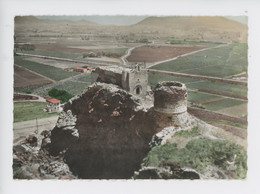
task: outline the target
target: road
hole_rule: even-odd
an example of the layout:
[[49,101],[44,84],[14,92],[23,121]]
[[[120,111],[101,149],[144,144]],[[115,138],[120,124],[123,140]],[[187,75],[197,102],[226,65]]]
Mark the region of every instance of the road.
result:
[[34,133],[37,129],[37,121],[38,123],[38,133],[40,133],[44,130],[49,130],[53,129],[57,121],[58,117],[58,115],[55,116],[41,119],[36,120],[38,121],[34,120],[27,121],[14,123],[13,125],[14,139],[16,139],[22,136],[23,137],[25,137],[31,134],[35,134]]
[[131,55],[131,52],[136,48],[141,47],[146,45],[150,45],[154,44],[154,41],[152,41],[152,43],[147,44],[143,44],[133,47],[129,48],[126,53],[126,54],[121,57],[121,59],[123,63],[124,67],[125,65],[126,67],[128,62],[126,58]]

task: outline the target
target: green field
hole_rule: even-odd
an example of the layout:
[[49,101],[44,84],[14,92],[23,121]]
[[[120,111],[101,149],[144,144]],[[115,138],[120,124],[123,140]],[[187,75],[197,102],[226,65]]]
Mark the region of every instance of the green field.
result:
[[39,88],[45,85],[49,85],[47,84],[43,84],[39,85],[35,85],[29,86],[24,87],[14,88],[14,91],[20,93],[24,93],[31,94],[34,90]]
[[59,90],[64,90],[73,95],[74,96],[82,93],[90,84],[91,83],[87,83],[72,81],[67,81],[63,83],[60,83],[60,84],[46,90],[42,90],[37,92],[37,95],[44,96],[48,96],[48,91],[52,89],[53,88],[55,88]]
[[165,81],[177,81],[187,84],[185,83],[200,81],[197,79],[184,77],[180,77],[169,75],[164,74],[154,73],[149,72],[149,75],[148,80],[150,85],[154,87],[158,82]]
[[180,57],[176,60],[160,64],[151,68],[154,69],[170,71],[192,74],[219,77],[224,77],[236,74],[247,71],[248,64],[247,57],[247,52],[248,46],[244,43],[235,43],[223,47],[210,49],[211,50],[202,51],[188,56]]
[[247,88],[246,86],[236,85],[225,83],[218,82],[206,81],[202,81],[200,82],[188,83],[185,85],[189,88],[198,89],[210,90],[222,92],[227,92],[239,95],[246,96],[247,96]]
[[202,106],[209,110],[216,111],[221,109],[230,107],[238,105],[245,103],[244,101],[240,100],[225,98],[225,99],[209,103],[203,104]]
[[52,50],[34,49],[36,50],[28,51],[22,51],[22,53],[37,55],[50,56],[50,57],[65,58],[71,59],[82,58],[82,53],[78,53],[64,52]]
[[203,101],[212,99],[216,98],[220,97],[219,96],[211,94],[203,93],[195,91],[188,91],[188,100],[189,102],[193,102],[194,103]]
[[26,60],[26,58],[19,56],[15,56],[14,59],[14,63],[17,65],[28,69],[42,75],[54,80],[58,81],[75,75],[80,74],[77,72],[69,72],[52,66],[46,65],[39,63],[31,61]]
[[56,115],[58,115],[58,113],[48,113],[43,111],[43,110],[46,106],[46,103],[44,102],[15,102],[14,105],[14,122],[18,122],[30,120],[42,118],[49,117]]

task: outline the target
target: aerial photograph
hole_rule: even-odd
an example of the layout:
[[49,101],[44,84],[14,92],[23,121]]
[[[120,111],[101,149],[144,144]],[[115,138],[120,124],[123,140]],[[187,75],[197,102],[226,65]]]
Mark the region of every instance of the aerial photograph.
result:
[[247,156],[248,99],[248,17],[243,15],[235,16],[182,16],[170,15],[166,16],[150,15],[33,15],[14,16],[13,75],[13,108],[12,175],[13,179],[38,180],[58,179],[63,180],[86,179],[108,180],[121,179],[134,180],[151,179],[186,179],[191,180],[246,179],[248,168]]

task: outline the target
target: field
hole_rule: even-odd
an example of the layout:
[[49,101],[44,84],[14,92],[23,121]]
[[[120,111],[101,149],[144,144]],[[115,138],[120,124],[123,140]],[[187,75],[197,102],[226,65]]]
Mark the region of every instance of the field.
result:
[[26,69],[21,68],[15,65],[14,66],[14,88],[25,87],[26,87],[34,85],[39,85],[52,83],[52,81],[46,78],[40,76],[31,72]]
[[231,44],[217,48],[213,48],[209,50],[199,52],[188,56],[180,57],[175,60],[168,62],[162,63],[151,68],[154,69],[186,73],[219,77],[224,77],[236,74],[247,71],[248,62],[247,61],[247,44],[243,43]]
[[68,72],[59,68],[42,64],[39,63],[26,60],[26,58],[16,56],[15,58],[14,56],[14,63],[17,65],[21,66],[37,73],[47,77],[56,81],[62,80],[72,76],[75,75],[80,74],[77,72]]
[[[153,89],[159,81],[179,81],[186,84],[186,86],[188,89],[188,101],[197,104],[201,107],[210,110],[215,111],[233,116],[242,117],[247,117],[247,110],[244,105],[248,101],[231,98],[227,96],[212,94],[204,92],[196,91],[192,91],[195,89],[203,89],[207,90],[209,89],[213,91],[221,92],[225,92],[229,93],[243,96],[247,96],[247,87],[238,85],[227,84],[219,83],[220,82],[205,81],[192,78],[182,77],[167,75],[163,74],[149,73],[149,82]],[[242,108],[237,108],[237,106],[243,106]]]
[[134,49],[129,57],[127,57],[127,60],[130,62],[155,62],[164,60],[176,57],[187,53],[205,48],[206,47],[200,46],[158,46],[153,45],[149,46],[148,45],[146,46],[138,47]]
[[244,101],[233,99],[226,98],[218,101],[217,101],[209,103],[202,104],[204,105],[202,106],[209,110],[216,111],[217,111],[224,108],[231,107],[245,103],[244,102]]
[[36,49],[32,51],[22,51],[22,53],[37,55],[50,56],[52,57],[63,58],[73,59],[82,58],[82,54],[73,53],[67,52],[58,51],[54,50],[46,50],[40,49]]
[[37,119],[48,117],[49,117],[59,114],[57,113],[48,113],[43,111],[43,107],[44,109],[46,107],[46,103],[42,102],[15,102],[14,105],[14,122],[18,122]]
[[66,91],[74,96],[75,96],[82,93],[90,84],[90,81],[89,83],[85,82],[71,81],[65,81],[67,82],[59,83],[59,84],[47,89],[48,90],[42,90],[35,92],[38,94],[36,95],[44,96],[48,96],[48,91],[54,88],[61,90],[66,90]]

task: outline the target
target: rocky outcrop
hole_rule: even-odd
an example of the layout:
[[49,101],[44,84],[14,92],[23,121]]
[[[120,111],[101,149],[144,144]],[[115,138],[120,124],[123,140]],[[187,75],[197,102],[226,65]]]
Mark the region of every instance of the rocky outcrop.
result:
[[141,168],[138,172],[135,172],[134,177],[136,179],[200,179],[200,177],[199,173],[192,169],[182,168],[181,168],[179,164],[175,163],[169,163],[162,167],[154,167],[148,166],[150,167],[145,167]]
[[[112,84],[98,83],[88,88],[89,89],[80,96],[70,101],[64,108],[64,112],[60,117],[56,126],[51,133],[51,142],[48,148],[52,155],[58,155],[65,151],[65,160],[74,174],[82,178],[130,178],[134,171],[138,170],[143,159],[149,151],[149,143],[152,137],[158,130],[152,110],[143,104],[141,99],[127,92]],[[76,131],[78,135],[75,135]]]

